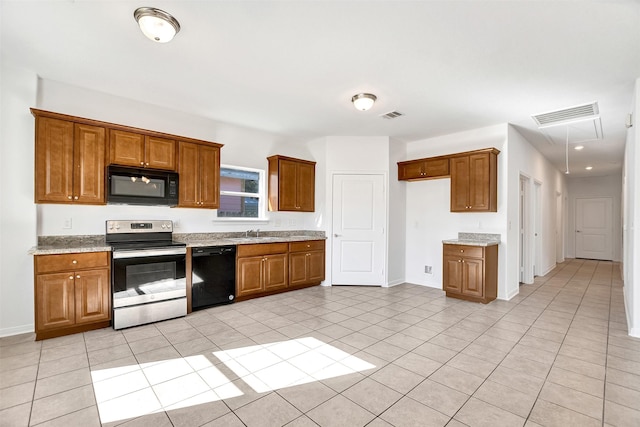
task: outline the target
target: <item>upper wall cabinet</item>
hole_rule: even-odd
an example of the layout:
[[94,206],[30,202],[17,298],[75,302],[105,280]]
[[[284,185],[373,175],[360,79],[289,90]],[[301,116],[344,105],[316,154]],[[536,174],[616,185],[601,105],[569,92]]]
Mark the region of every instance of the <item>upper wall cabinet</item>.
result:
[[269,165],[269,177],[268,181],[269,203],[269,211],[284,211],[313,212],[315,199],[315,162],[314,162],[277,155],[268,157]]
[[400,162],[398,162],[398,180],[415,181],[420,180],[449,177],[449,157],[436,157]]
[[33,112],[36,118],[35,175],[35,203],[64,203],[105,204],[105,169],[106,131],[104,127],[94,126],[46,116]]
[[220,145],[211,143],[195,143],[179,141],[179,163],[178,167],[179,179],[179,207],[202,208],[215,209],[219,208],[220,182]]
[[119,130],[110,130],[110,164],[147,168],[171,170],[176,171],[176,146],[174,140]]
[[497,156],[499,152],[495,147],[488,149],[452,155],[450,159],[451,191],[450,208],[451,212],[497,212]]

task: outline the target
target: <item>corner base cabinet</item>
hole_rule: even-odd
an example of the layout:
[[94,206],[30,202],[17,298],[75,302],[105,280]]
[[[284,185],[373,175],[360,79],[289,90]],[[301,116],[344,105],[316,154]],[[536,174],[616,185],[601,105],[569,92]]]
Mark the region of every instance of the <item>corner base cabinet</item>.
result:
[[36,255],[34,259],[35,281],[35,320],[36,340],[51,338],[110,326],[111,316],[111,301],[109,252],[93,252],[91,253],[77,253],[54,255]]
[[498,245],[484,246],[473,246],[449,244],[444,244],[443,251],[443,289],[448,297],[452,297],[476,302],[487,303],[497,298],[497,273]]

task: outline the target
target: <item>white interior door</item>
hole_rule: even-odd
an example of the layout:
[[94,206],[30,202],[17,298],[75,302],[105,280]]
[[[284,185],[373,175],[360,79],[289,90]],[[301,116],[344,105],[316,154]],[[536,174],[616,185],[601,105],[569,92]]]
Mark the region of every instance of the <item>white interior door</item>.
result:
[[337,174],[333,177],[333,224],[332,247],[332,285],[375,285],[380,286],[384,284],[385,236],[386,213],[383,175],[365,175]]
[[576,258],[583,258],[605,260],[613,260],[612,241],[613,234],[612,219],[612,198],[578,198],[576,201],[576,228],[575,232]]

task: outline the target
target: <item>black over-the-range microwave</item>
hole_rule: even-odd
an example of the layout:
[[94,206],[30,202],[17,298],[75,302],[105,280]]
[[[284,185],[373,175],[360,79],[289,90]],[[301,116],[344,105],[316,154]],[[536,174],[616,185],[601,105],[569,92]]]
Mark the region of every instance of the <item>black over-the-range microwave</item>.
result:
[[178,203],[178,175],[176,172],[150,169],[143,169],[118,166],[108,166],[107,171],[108,180],[107,191],[107,203],[114,204],[146,205],[161,206],[176,206]]

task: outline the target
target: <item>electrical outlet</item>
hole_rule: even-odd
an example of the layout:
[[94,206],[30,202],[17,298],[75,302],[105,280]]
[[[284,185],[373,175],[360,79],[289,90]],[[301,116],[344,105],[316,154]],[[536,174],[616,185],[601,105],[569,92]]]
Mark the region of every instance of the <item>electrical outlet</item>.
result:
[[70,218],[65,218],[63,222],[63,229],[72,229],[72,218],[68,217]]
[[281,227],[282,225],[282,220],[280,219],[276,219],[275,222],[275,227]]
[[426,274],[432,274],[432,266],[425,265],[425,269],[424,270]]
[[296,219],[289,219],[289,226],[296,226]]

